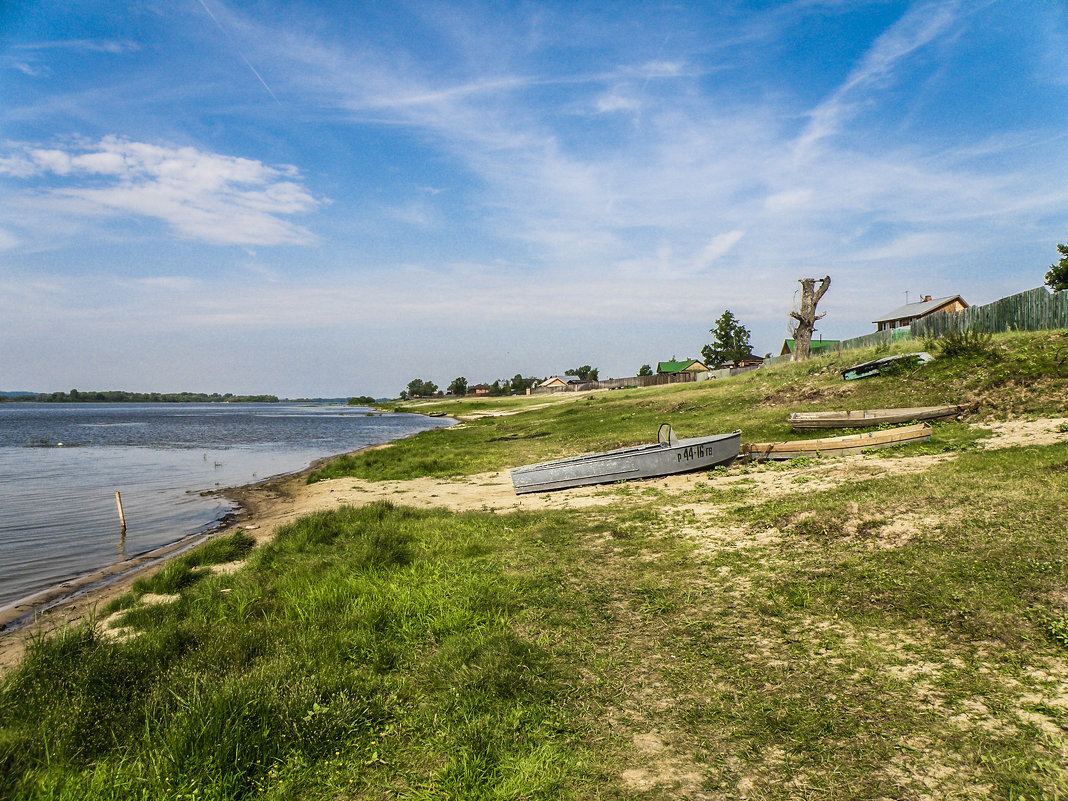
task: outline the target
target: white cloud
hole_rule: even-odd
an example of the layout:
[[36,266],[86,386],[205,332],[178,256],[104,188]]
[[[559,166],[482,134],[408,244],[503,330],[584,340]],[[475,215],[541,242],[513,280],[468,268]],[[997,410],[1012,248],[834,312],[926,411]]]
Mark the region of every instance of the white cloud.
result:
[[938,0],[913,7],[900,20],[881,35],[834,93],[809,113],[810,122],[796,144],[796,156],[804,160],[819,141],[838,133],[844,122],[852,116],[856,108],[864,99],[864,90],[872,90],[891,80],[896,67],[911,54],[953,29],[958,16],[958,0]]
[[15,62],[11,65],[15,69],[30,77],[44,77],[52,74],[52,70],[48,66],[30,64],[25,62]]
[[310,194],[299,181],[299,172],[292,166],[268,166],[258,161],[202,151],[191,147],[170,147],[109,136],[95,143],[82,143],[66,148],[24,148],[24,152],[0,160],[0,171],[21,178],[54,176],[64,180],[44,192],[66,211],[78,214],[104,216],[151,217],[164,221],[180,236],[213,244],[253,244],[257,245],[310,244],[316,239],[308,230],[292,223],[282,217],[312,211],[323,202]]
[[114,151],[110,152],[97,152],[74,157],[70,159],[71,164],[80,170],[89,173],[115,175],[121,175],[126,169],[126,162],[122,155]]
[[951,234],[935,232],[908,233],[880,246],[859,250],[855,256],[858,261],[890,261],[902,265],[928,257],[941,255],[955,247],[959,247],[959,238]]
[[767,198],[764,202],[764,207],[767,211],[779,213],[803,208],[812,202],[814,192],[809,188],[798,188],[775,193]]
[[394,219],[411,226],[422,228],[435,226],[440,222],[440,218],[436,210],[427,202],[416,200],[405,204],[391,207],[385,212]]
[[637,77],[648,79],[657,78],[672,78],[677,77],[683,73],[684,67],[683,63],[672,61],[650,61],[626,71]]
[[65,175],[69,173],[71,168],[71,157],[66,152],[54,149],[48,150],[40,149],[30,150],[30,157],[33,163],[37,165],[41,170],[54,173],[60,175]]
[[157,289],[169,292],[183,292],[194,291],[202,288],[202,283],[199,279],[176,276],[161,276],[151,278],[139,279],[135,282],[137,285],[151,289]]
[[19,153],[9,156],[0,156],[0,175],[7,175],[19,178],[27,178],[33,175],[38,171],[40,167],[24,154]]
[[698,272],[706,269],[725,255],[744,237],[745,231],[735,230],[712,238],[699,254],[695,267]]
[[630,112],[638,112],[641,108],[641,102],[634,97],[628,96],[618,89],[615,89],[598,97],[595,106],[597,111],[601,113],[609,113],[621,111]]
[[23,51],[33,51],[58,49],[94,52],[99,52],[116,55],[138,52],[142,48],[137,42],[126,40],[88,39],[69,39],[67,40],[49,40],[16,44],[13,49]]

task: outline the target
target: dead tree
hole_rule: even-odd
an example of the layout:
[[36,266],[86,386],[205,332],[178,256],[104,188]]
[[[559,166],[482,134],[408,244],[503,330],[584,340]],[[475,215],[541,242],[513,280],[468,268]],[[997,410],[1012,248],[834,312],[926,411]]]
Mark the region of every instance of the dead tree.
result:
[[827,313],[816,315],[816,306],[829,287],[832,280],[827,276],[820,280],[818,290],[815,286],[817,279],[813,278],[798,279],[802,286],[800,306],[799,311],[791,311],[790,316],[798,322],[794,334],[794,346],[793,361],[799,361],[808,359],[810,355],[810,346],[812,334],[817,320],[822,319]]

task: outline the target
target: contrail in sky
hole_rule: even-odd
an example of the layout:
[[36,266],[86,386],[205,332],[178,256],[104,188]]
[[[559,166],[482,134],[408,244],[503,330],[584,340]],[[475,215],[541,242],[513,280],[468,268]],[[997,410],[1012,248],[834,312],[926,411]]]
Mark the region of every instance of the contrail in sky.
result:
[[237,43],[211,11],[206,4],[204,0],[199,0],[200,4],[215,23],[224,34],[228,38],[235,49],[251,71],[278,105],[282,105],[266,82],[243,53]]

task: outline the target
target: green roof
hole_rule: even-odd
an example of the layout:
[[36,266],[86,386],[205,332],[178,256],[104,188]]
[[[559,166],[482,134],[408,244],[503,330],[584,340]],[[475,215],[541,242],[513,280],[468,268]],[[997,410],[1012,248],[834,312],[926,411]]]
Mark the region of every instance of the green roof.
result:
[[681,372],[698,360],[692,359],[681,361],[668,361],[658,362],[657,373],[677,373]]
[[[810,344],[810,353],[834,347],[838,345],[841,340],[835,340],[824,339],[820,340],[813,340]],[[790,354],[794,352],[794,339],[785,339],[785,346]]]

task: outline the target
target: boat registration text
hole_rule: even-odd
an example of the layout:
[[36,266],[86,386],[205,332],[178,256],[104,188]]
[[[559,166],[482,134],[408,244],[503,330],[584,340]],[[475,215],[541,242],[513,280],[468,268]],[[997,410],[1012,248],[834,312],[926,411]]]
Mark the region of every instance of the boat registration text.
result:
[[677,456],[677,462],[690,461],[697,459],[704,459],[706,455],[711,456],[712,452],[712,448],[706,448],[702,443],[684,448],[678,451]]

